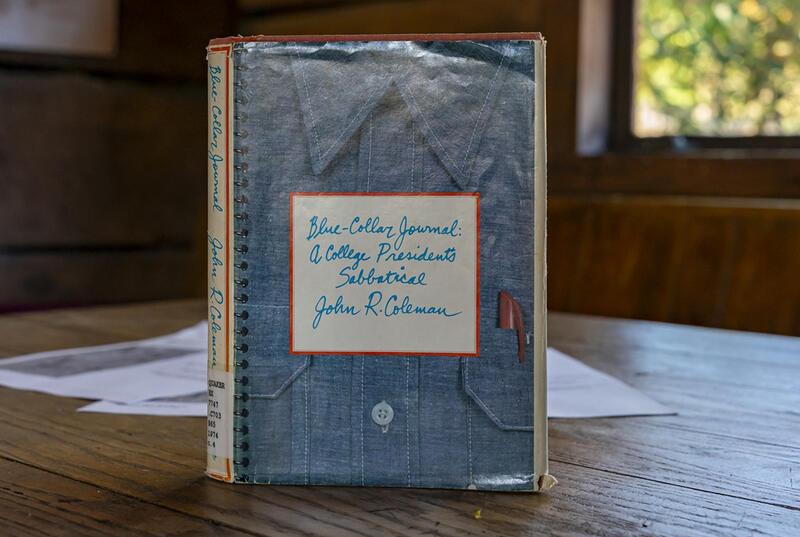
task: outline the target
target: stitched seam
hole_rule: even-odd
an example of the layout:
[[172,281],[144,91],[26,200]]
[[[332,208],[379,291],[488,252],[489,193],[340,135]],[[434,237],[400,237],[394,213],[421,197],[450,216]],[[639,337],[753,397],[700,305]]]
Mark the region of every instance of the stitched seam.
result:
[[476,400],[481,407],[489,414],[493,421],[502,426],[506,425],[500,419],[482,400],[471,388],[472,387],[467,387],[468,393],[472,395]]
[[308,484],[309,480],[309,434],[308,411],[308,400],[310,377],[310,373],[305,375],[305,447],[305,484]]
[[306,370],[309,364],[309,358],[306,356],[304,365],[299,368],[287,378],[284,382],[276,391],[271,394],[249,394],[249,398],[257,398],[274,399],[278,397],[286,388],[290,384],[304,371]]
[[481,123],[483,123],[482,119],[484,110],[489,100],[491,94],[495,86],[502,68],[506,61],[507,47],[505,47],[500,63],[499,63],[488,91],[487,92],[484,101],[482,105],[471,136],[468,144],[466,153],[462,164],[462,168],[466,167],[467,160],[469,156],[474,137]]
[[361,435],[361,483],[362,487],[365,483],[364,470],[364,419],[365,405],[364,382],[364,363],[365,357],[362,356],[361,365]]
[[[468,396],[467,405],[468,451],[468,466],[469,484],[473,484],[472,450],[472,435],[471,412],[472,400]],[[468,364],[467,359],[464,359],[464,369],[465,383],[468,383]]]
[[371,164],[372,151],[373,139],[373,132],[372,115],[370,113],[368,123],[369,144],[368,153],[368,161],[367,180],[366,191],[370,193],[370,186]]
[[321,155],[320,159],[324,159],[338,144],[346,132],[357,119],[360,114],[369,106],[372,105],[382,88],[378,87],[363,105],[359,109],[357,112],[345,126],[337,136],[335,140],[329,148]]
[[300,65],[302,61],[299,51],[295,51],[298,61],[298,68],[304,85],[311,123],[311,129],[315,139],[315,148],[319,161],[324,157],[320,155],[320,142],[316,127],[316,122],[314,118],[313,109],[310,99],[310,91],[304,71]]
[[406,437],[407,459],[407,483],[410,488],[411,485],[411,474],[410,451],[410,429],[409,388],[409,378],[410,358],[406,356],[406,393],[405,397],[406,415]]
[[422,142],[421,154],[420,165],[421,169],[420,178],[420,182],[419,191],[424,193],[425,175],[425,154],[424,137],[423,133],[421,142]]
[[412,125],[411,140],[411,172],[410,189],[413,193],[414,189],[414,178],[415,156],[415,138],[416,134],[414,131],[413,123]]
[[465,374],[465,383],[464,388],[467,393],[481,409],[485,411],[496,425],[503,430],[509,430],[526,431],[533,430],[532,426],[509,425],[504,423],[489,407],[474,391],[469,385],[467,376]]
[[411,101],[416,112],[422,119],[434,140],[436,144],[441,150],[445,158],[452,164],[457,175],[463,175],[460,168],[447,152],[434,131],[421,111],[412,93],[409,91],[403,93],[406,93]]

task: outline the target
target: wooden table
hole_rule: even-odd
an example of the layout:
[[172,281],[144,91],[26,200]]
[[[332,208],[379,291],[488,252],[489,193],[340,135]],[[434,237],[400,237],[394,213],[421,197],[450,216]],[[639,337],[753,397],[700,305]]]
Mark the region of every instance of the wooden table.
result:
[[[0,535],[406,535],[755,535],[800,536],[800,339],[633,321],[614,320],[552,313],[549,320],[551,345],[629,383],[679,411],[678,416],[550,421],[551,471],[560,483],[546,494],[367,488],[226,485],[203,477],[205,419],[101,415],[74,412],[86,401],[0,388]],[[74,346],[103,344],[164,334],[202,320],[206,309],[201,301],[180,301],[124,306],[0,316],[0,357]]]

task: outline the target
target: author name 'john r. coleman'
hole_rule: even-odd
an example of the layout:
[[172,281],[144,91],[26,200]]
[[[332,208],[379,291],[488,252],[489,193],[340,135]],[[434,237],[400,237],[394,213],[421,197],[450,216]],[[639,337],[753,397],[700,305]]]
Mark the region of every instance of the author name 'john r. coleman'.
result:
[[390,295],[383,304],[384,294],[380,291],[372,291],[369,296],[367,303],[361,307],[351,304],[344,303],[343,296],[339,295],[333,304],[329,304],[325,294],[319,298],[315,306],[315,314],[312,324],[313,329],[317,328],[323,316],[342,315],[356,316],[373,314],[377,317],[383,316],[389,318],[408,315],[434,315],[448,317],[455,317],[463,312],[449,312],[444,305],[413,305],[409,296],[405,296],[401,299],[396,294]]

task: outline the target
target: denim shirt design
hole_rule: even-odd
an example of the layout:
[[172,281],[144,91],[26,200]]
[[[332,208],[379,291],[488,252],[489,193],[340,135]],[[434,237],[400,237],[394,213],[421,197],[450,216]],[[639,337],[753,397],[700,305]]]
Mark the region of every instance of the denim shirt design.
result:
[[[529,41],[313,43],[245,42],[238,60],[244,68],[236,74],[247,100],[236,112],[246,117],[248,186],[233,193],[248,196],[248,252],[234,257],[248,262],[248,303],[234,308],[248,311],[248,481],[262,483],[323,484],[530,490],[533,486],[533,360],[519,361],[517,331],[498,327],[498,295],[504,289],[520,303],[525,327],[533,327],[533,147],[534,50]],[[289,354],[289,208],[291,192],[480,192],[480,356],[293,356]]]

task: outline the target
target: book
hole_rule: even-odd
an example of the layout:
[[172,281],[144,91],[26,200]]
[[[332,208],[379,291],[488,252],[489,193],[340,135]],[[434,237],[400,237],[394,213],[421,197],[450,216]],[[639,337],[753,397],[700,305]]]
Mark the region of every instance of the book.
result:
[[235,37],[211,40],[208,49],[208,291],[209,323],[207,475],[236,483],[349,485],[533,491],[551,486],[547,459],[545,225],[545,42],[539,33],[498,34]]

